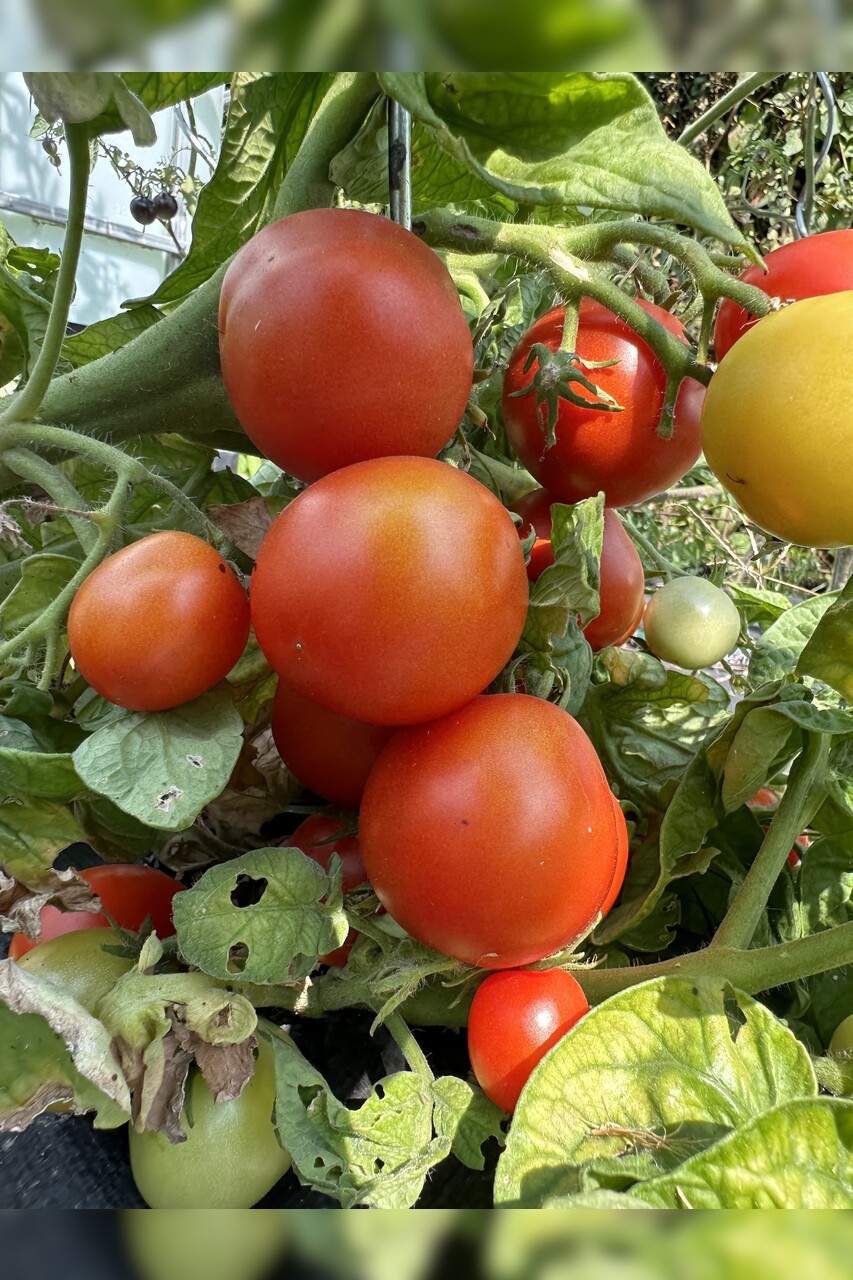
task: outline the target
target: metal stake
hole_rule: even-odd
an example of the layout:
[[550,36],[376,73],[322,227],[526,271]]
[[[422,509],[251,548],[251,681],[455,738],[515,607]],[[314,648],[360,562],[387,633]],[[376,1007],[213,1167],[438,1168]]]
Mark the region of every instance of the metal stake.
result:
[[411,114],[392,98],[388,101],[388,161],[390,218],[405,228],[411,230]]

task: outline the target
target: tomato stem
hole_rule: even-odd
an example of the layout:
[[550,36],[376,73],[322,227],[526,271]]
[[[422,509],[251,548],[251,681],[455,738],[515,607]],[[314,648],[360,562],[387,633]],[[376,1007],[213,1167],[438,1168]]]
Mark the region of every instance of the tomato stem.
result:
[[85,503],[77,489],[61,470],[26,447],[4,449],[2,456],[4,463],[26,481],[44,490],[53,500],[57,508],[65,511],[85,552],[91,551],[98,535],[84,510]]
[[404,1055],[409,1066],[413,1072],[431,1086],[434,1082],[434,1076],[425,1057],[410,1028],[398,1011],[389,1015],[385,1021],[385,1025]]

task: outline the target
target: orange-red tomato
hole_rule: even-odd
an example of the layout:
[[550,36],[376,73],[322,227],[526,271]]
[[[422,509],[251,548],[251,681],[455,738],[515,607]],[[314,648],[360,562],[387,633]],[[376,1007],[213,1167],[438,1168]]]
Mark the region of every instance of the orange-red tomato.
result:
[[[606,647],[624,643],[636,630],[644,610],[644,573],[641,559],[616,513],[610,509],[604,511],[604,523],[600,569],[600,612],[584,629],[584,634],[595,653]],[[510,508],[527,521],[519,531],[522,538],[529,536],[531,525],[536,534],[528,565],[528,577],[534,582],[554,560],[551,544],[551,505],[556,499],[544,489],[538,489],[520,499]]]
[[[172,916],[172,902],[175,895],[186,887],[165,873],[149,866],[129,864],[106,864],[80,870],[79,875],[99,898],[105,910],[121,928],[137,932],[148,916],[159,938],[171,937],[175,932]],[[109,927],[110,922],[103,913],[64,911],[47,904],[40,912],[41,934],[40,942],[44,942],[63,934],[85,929]],[[39,945],[21,933],[15,933],[10,941],[9,958],[17,959]]]
[[528,587],[523,554],[511,517],[495,496],[470,476],[443,463],[423,458],[390,457],[363,462],[327,475],[300,494],[273,523],[260,548],[251,585],[251,611],[257,639],[271,665],[292,688],[343,715],[374,724],[411,724],[435,718],[470,700],[495,678],[512,654],[527,617]]
[[432,723],[399,730],[380,755],[368,779],[359,815],[362,856],[374,891],[393,918],[419,941],[453,958],[485,968],[511,968],[531,963],[575,941],[595,919],[615,877],[617,838],[612,796],[594,748],[581,727],[565,711],[539,698],[520,694],[486,695]]
[[620,805],[614,796],[612,798],[614,815],[617,829],[617,841],[616,845],[617,861],[616,870],[609,890],[601,908],[602,917],[606,917],[616,901],[622,888],[627,870],[629,853],[629,839],[626,821]]
[[[347,893],[361,884],[369,883],[360,850],[358,839],[343,832],[340,820],[326,815],[312,815],[302,822],[288,839],[288,846],[299,849],[327,871],[332,854],[337,854],[341,861],[342,892]],[[356,938],[356,931],[351,929],[342,945],[326,955],[319,958],[319,962],[334,967],[344,967]]]
[[[613,366],[589,370],[588,377],[622,406],[620,413],[579,407],[564,399],[560,402],[554,446],[547,447],[547,406],[537,404],[536,394],[515,395],[531,384],[539,363],[524,372],[531,346],[540,342],[554,352],[559,348],[564,328],[564,308],[559,307],[543,315],[528,330],[511,355],[504,383],[503,412],[509,440],[523,464],[556,500],[570,504],[604,490],[607,507],[636,504],[675,483],[695,463],[701,448],[700,417],[705,388],[691,378],[682,383],[676,403],[672,438],[665,440],[656,433],[664,403],[666,378],[663,366],[633,329],[599,303],[583,299],[576,347],[579,355],[589,361],[618,361]],[[686,341],[683,327],[672,315],[653,304],[639,300],[641,306],[671,332]],[[575,385],[579,395],[592,399]]]
[[577,980],[565,970],[552,969],[541,971],[510,970],[489,975],[476,990],[470,1009],[467,1032],[469,1056],[474,1074],[483,1091],[496,1105],[509,1112],[513,1111],[523,1088],[534,1068],[545,1055],[588,1011],[589,1005]]
[[117,705],[139,711],[156,711],[178,706],[206,692],[226,676],[242,654],[249,634],[249,609],[246,594],[237,577],[214,548],[198,537],[179,531],[163,531],[148,535],[104,560],[83,583],[72,602],[68,620],[69,645],[76,667],[99,694]]
[[370,724],[343,716],[300,694],[280,679],[274,696],[271,725],[274,741],[283,761],[305,787],[340,807],[353,809],[358,806],[368,774],[376,758],[394,731],[391,727]]
[[449,441],[461,419],[472,384],[473,356],[470,333],[451,276],[438,256],[411,232],[381,216],[353,209],[321,208],[298,213],[265,227],[236,254],[223,280],[219,311],[220,355],[225,388],[240,424],[262,452],[291,474],[308,481],[355,462],[390,455],[433,456]]

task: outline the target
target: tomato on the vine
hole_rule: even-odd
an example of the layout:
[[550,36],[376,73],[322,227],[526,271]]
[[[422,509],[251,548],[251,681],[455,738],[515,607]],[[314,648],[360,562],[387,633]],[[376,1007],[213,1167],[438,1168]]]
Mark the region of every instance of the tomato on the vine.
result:
[[688,576],[671,579],[659,588],[647,602],[644,618],[644,634],[651,652],[661,659],[686,669],[693,670],[716,664],[736,647],[740,631],[740,617],[737,609],[725,592],[706,579]]
[[109,953],[105,947],[121,947],[121,937],[111,928],[90,928],[60,935],[40,943],[18,958],[17,963],[24,970],[47,980],[74,998],[91,1013],[96,1014],[101,1001],[110,992],[121,977],[133,967],[133,960]]
[[389,455],[434,456],[450,440],[462,417],[473,380],[472,341],[453,280],[440,258],[411,232],[378,215],[354,209],[320,208],[297,213],[265,227],[236,254],[223,280],[219,314],[220,356],[226,391],[241,426],[265,455],[291,474],[307,482],[352,463]]
[[616,873],[616,826],[611,793],[598,757],[585,732],[568,713],[541,699],[521,694],[483,695],[438,721],[398,731],[380,755],[368,779],[360,811],[360,841],[365,867],[377,896],[396,921],[421,942],[453,958],[485,968],[509,968],[531,963],[575,941],[596,918]]
[[92,687],[108,701],[135,711],[156,711],[178,706],[206,692],[226,676],[242,654],[249,634],[249,608],[245,591],[231,568],[210,544],[181,530],[151,533],[107,558],[86,578],[74,597],[68,617],[68,644],[76,666]]
[[[341,861],[342,891],[346,894],[360,885],[369,883],[357,837],[349,834],[342,827],[340,819],[325,815],[312,815],[302,822],[288,839],[289,847],[297,848],[318,863],[326,871],[332,854],[337,854]],[[351,929],[342,945],[324,956],[319,957],[319,962],[334,967],[345,966],[357,932]]]
[[[666,372],[645,342],[619,317],[588,297],[581,302],[576,351],[586,361],[617,361],[609,367],[588,369],[587,376],[622,407],[620,411],[581,407],[561,398],[553,445],[547,447],[547,405],[538,403],[535,391],[526,392],[538,368],[538,362],[525,369],[532,346],[542,344],[555,352],[562,341],[565,311],[561,306],[543,315],[527,331],[511,355],[503,388],[503,413],[509,440],[521,461],[556,500],[570,504],[604,490],[607,507],[630,505],[651,497],[679,480],[698,458],[701,444],[699,422],[705,387],[690,378],[683,382],[676,400],[673,435],[667,440],[656,434],[665,400]],[[639,305],[675,335],[686,341],[683,326],[668,312],[638,298]],[[592,400],[591,394],[572,384],[582,398]]]
[[[78,873],[100,899],[104,908],[120,928],[137,932],[147,917],[151,920],[152,928],[160,938],[171,937],[175,931],[172,919],[172,903],[174,896],[184,888],[177,880],[163,872],[149,866],[129,864],[106,864],[83,869]],[[40,942],[82,929],[109,927],[107,916],[100,912],[65,911],[48,904],[40,912],[41,934]],[[20,933],[14,933],[10,942],[9,957],[16,959],[40,945]]]
[[410,724],[435,718],[470,700],[494,679],[510,657],[525,625],[529,589],[521,546],[511,516],[491,492],[467,474],[436,460],[413,457],[389,457],[356,464],[323,477],[293,500],[272,524],[258,553],[250,591],[252,618],[258,642],[274,670],[292,687],[342,715],[381,725]]
[[627,825],[623,812],[615,796],[611,796],[617,831],[616,846],[617,863],[612,882],[601,908],[602,918],[606,917],[616,901],[621,891],[627,870],[629,854],[629,839]]
[[291,1167],[291,1158],[278,1142],[272,1116],[276,1095],[274,1062],[270,1048],[260,1040],[254,1073],[238,1098],[218,1104],[199,1070],[191,1069],[182,1121],[187,1141],[172,1145],[161,1132],[129,1130],[130,1163],[133,1177],[141,1196],[152,1209],[252,1208]]
[[[604,524],[600,565],[600,607],[598,615],[587,624],[583,631],[593,651],[624,643],[635,631],[643,614],[644,602],[644,572],[642,562],[618,515],[611,508],[604,511]],[[529,536],[531,525],[536,534],[528,564],[528,577],[534,582],[554,560],[551,544],[551,504],[557,500],[545,490],[538,489],[517,500],[511,508],[527,522],[519,531],[522,537]]]
[[487,1096],[505,1111],[512,1112],[532,1071],[545,1055],[588,1011],[589,1005],[577,980],[564,969],[539,970],[508,970],[489,975],[475,991],[469,1015],[467,1033],[469,1058],[476,1079]]
[[720,364],[709,385],[702,417],[703,449],[710,468],[750,520],[779,539],[804,546],[833,547],[853,544],[853,433],[850,429],[850,397],[849,360],[853,344],[853,291],[849,291],[804,299],[765,317],[738,340]]
[[305,787],[340,807],[353,809],[358,806],[368,774],[377,756],[394,732],[393,728],[366,723],[337,713],[291,688],[283,679],[279,679],[273,701],[271,724],[274,741],[284,763]]
[[[739,277],[742,282],[758,287],[769,296],[785,302],[853,290],[853,229],[845,228],[814,234],[783,245],[766,254],[764,261],[766,269],[754,263]],[[714,348],[717,361],[721,360],[747,330],[757,323],[758,318],[726,298],[719,309],[714,332]]]

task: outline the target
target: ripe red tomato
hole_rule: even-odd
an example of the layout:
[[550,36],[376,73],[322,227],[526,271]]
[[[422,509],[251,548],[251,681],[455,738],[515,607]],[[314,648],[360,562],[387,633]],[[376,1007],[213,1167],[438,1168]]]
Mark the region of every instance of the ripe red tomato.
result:
[[[524,372],[529,350],[539,342],[556,352],[563,336],[564,308],[558,307],[539,318],[522,338],[510,358],[503,389],[503,413],[509,439],[520,460],[555,499],[569,504],[604,491],[607,507],[630,505],[651,497],[677,481],[695,462],[701,449],[700,417],[705,388],[690,378],[682,384],[676,404],[673,436],[667,441],[656,434],[664,401],[666,376],[662,364],[628,325],[600,304],[585,298],[581,304],[577,354],[590,361],[619,361],[611,367],[590,370],[587,376],[623,406],[621,413],[582,408],[562,399],[560,403],[554,446],[546,448],[547,406],[537,405],[536,394],[514,395],[531,383],[539,364]],[[652,304],[639,300],[641,306],[675,335],[685,338],[683,327],[673,316]]]
[[589,1005],[577,980],[564,969],[541,971],[513,970],[490,974],[476,990],[470,1009],[467,1032],[469,1057],[475,1077],[486,1095],[505,1111],[512,1112],[532,1071],[549,1050],[588,1012]]
[[447,443],[460,422],[472,384],[473,358],[471,337],[452,278],[437,255],[409,231],[381,216],[351,209],[323,208],[301,212],[267,226],[237,253],[223,280],[219,313],[220,355],[225,388],[240,424],[262,452],[289,473],[309,482],[348,464],[386,455],[433,456]]
[[114,704],[138,711],[156,711],[178,706],[206,692],[226,676],[243,652],[249,634],[249,610],[246,594],[235,574],[211,545],[192,535],[177,530],[150,534],[104,560],[83,583],[72,602],[68,620],[68,642],[76,667],[97,692]]
[[377,756],[393,732],[392,728],[370,724],[343,716],[302,695],[279,679],[272,708],[272,733],[277,748],[285,764],[306,788],[343,808],[357,808],[368,774]]
[[627,826],[623,812],[614,795],[612,801],[617,830],[617,841],[616,845],[617,863],[616,870],[609,890],[601,908],[602,918],[606,917],[616,901],[622,888],[627,870],[629,853],[629,840]]
[[[739,277],[742,281],[762,289],[768,296],[780,298],[783,302],[853,290],[853,229],[843,229],[816,234],[781,246],[766,255],[766,273],[759,265],[752,265]],[[758,319],[729,299],[723,301],[716,320],[714,335],[714,349],[718,362]]]
[[[361,854],[358,839],[344,833],[339,819],[323,815],[313,815],[302,822],[288,839],[288,846],[299,849],[326,870],[333,852],[341,859],[342,887],[345,894],[358,886],[369,882]],[[351,929],[342,945],[326,955],[319,958],[319,962],[334,967],[343,967],[346,963],[356,937],[356,931]]]
[[300,494],[273,523],[260,548],[251,585],[251,611],[257,639],[270,664],[294,689],[343,715],[376,724],[410,724],[435,718],[470,700],[493,680],[512,654],[527,617],[528,587],[521,545],[508,512],[484,486],[466,474],[440,462],[424,458],[389,457],[364,462],[328,475]]
[[[636,630],[644,610],[644,573],[641,559],[616,513],[606,508],[604,515],[604,525],[600,566],[600,612],[584,629],[584,635],[595,653],[609,646],[623,644]],[[532,548],[528,565],[528,577],[534,582],[554,560],[550,539],[551,531],[551,505],[556,499],[545,490],[539,489],[519,499],[511,509],[525,518],[527,524],[520,529],[521,537],[528,537],[531,525],[537,536]]]
[[398,731],[380,755],[367,781],[360,812],[360,838],[365,867],[376,893],[392,917],[419,941],[453,958],[485,968],[510,968],[532,963],[575,941],[597,916],[616,872],[616,829],[611,792],[592,744],[574,719],[552,703],[522,694],[483,695],[438,721]]
[[[147,917],[151,918],[152,927],[160,938],[172,937],[175,932],[172,916],[172,902],[175,895],[186,887],[166,873],[145,865],[123,864],[108,864],[82,869],[79,874],[101,901],[102,905],[120,927],[135,932],[139,930]],[[60,935],[84,929],[109,927],[109,921],[103,913],[64,911],[48,904],[40,911],[41,943]],[[14,933],[10,942],[9,958],[17,959],[39,945],[21,933]]]

